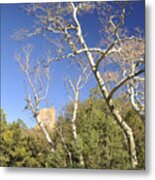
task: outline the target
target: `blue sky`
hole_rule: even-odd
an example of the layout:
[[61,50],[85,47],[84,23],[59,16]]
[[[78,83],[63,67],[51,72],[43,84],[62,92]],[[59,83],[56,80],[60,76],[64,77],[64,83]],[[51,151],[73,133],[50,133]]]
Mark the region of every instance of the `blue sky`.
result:
[[[21,44],[14,41],[11,36],[15,30],[24,27],[31,27],[33,18],[26,16],[24,12],[19,8],[19,4],[2,4],[1,7],[1,106],[3,110],[7,113],[7,118],[9,122],[14,121],[19,118],[23,119],[26,124],[30,127],[34,125],[35,121],[31,117],[30,113],[23,110],[25,103],[24,99],[26,94],[25,94],[23,82],[24,78],[15,60],[14,55],[15,51],[20,48]],[[57,115],[59,114],[64,106],[68,101],[67,93],[64,87],[63,76],[67,71],[65,62],[57,64],[52,68],[53,76],[51,83],[50,91],[48,96],[48,100],[49,106],[55,105],[57,111]],[[139,26],[144,29],[144,1],[133,2],[133,12],[131,16],[126,20],[126,26],[131,29],[135,27],[135,26]],[[98,23],[96,19],[96,14],[94,13],[84,19],[80,18],[82,25],[83,31],[88,33],[87,40],[88,44],[92,46],[95,44],[95,38],[92,33],[98,29]],[[35,39],[30,40],[37,45],[34,53],[39,57],[44,55],[44,51],[46,46],[48,46],[46,41],[39,37]],[[81,94],[81,98],[84,99],[88,97],[88,91],[91,87],[95,86],[95,81],[96,80],[92,79],[83,90]],[[96,37],[99,38],[99,33]]]

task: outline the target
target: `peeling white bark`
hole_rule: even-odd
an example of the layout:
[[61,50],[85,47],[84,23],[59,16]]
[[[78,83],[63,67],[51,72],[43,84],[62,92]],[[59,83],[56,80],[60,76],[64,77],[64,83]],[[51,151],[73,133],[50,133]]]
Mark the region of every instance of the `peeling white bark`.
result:
[[[130,86],[129,85],[126,87],[130,88],[128,89],[128,93],[130,97],[131,103],[133,108],[139,115],[143,123],[145,124],[145,115],[143,106],[142,103],[140,107],[140,101],[139,104],[136,102],[135,91],[133,86],[128,87]],[[142,109],[143,107],[143,111]]]
[[44,135],[44,136],[48,143],[51,147],[52,152],[54,152],[54,144],[48,132],[44,126],[44,125],[41,119],[37,116],[35,119],[36,119],[37,123],[39,126],[41,130]]
[[[33,68],[30,63],[30,56],[32,52],[32,48],[33,49],[31,45],[26,45],[28,46],[24,46],[22,50],[23,50],[24,55],[23,60],[20,55],[17,55],[16,58],[17,61],[20,66],[21,69],[25,74],[28,84],[29,85],[31,90],[30,93],[26,99],[27,105],[26,109],[29,109],[33,115],[33,116],[35,119],[40,128],[42,133],[43,133],[46,140],[51,147],[51,151],[54,152],[54,144],[51,138],[42,121],[39,117],[39,107],[42,101],[45,100],[46,97],[48,92],[49,84],[49,72],[47,68],[41,70],[40,67],[40,63],[39,61],[36,67],[36,68]],[[43,80],[42,77],[43,75],[45,79],[46,77],[46,84]],[[32,72],[34,73],[32,77]],[[36,70],[38,70],[37,68],[39,68],[39,71]],[[41,73],[44,72],[43,74]],[[33,98],[30,97],[32,96]]]
[[[93,58],[91,54],[91,52],[87,51],[85,53],[87,57],[90,64],[92,70],[100,88],[102,94],[105,99],[108,106],[114,118],[121,129],[122,129],[127,140],[127,143],[130,156],[131,162],[132,167],[135,168],[138,163],[136,153],[135,143],[133,134],[131,129],[127,124],[122,118],[119,112],[115,107],[114,103],[113,103],[112,99],[109,100],[108,98],[109,94],[107,90],[104,82],[101,76],[99,71],[97,70],[96,65]],[[73,10],[73,17],[76,24],[77,34],[78,37],[81,44],[84,49],[88,49],[87,45],[83,37],[80,23],[79,22],[77,16],[77,7],[73,4],[75,3],[71,3]]]
[[73,110],[74,108],[73,112],[73,116],[71,120],[72,129],[73,133],[74,140],[78,139],[77,138],[77,134],[75,122],[77,116],[78,104],[79,96],[79,92],[76,92],[75,97],[75,99],[73,105]]
[[[72,81],[71,80],[71,79],[68,80],[69,84],[70,87],[73,94],[72,102],[73,104],[73,112],[71,120],[71,126],[72,130],[73,138],[75,142],[76,144],[77,142],[77,131],[76,122],[75,122],[77,118],[78,104],[79,99],[79,95],[80,89],[82,89],[87,81],[88,79],[87,75],[86,78],[86,80],[82,83],[84,84],[81,84],[83,79],[81,75],[78,78],[78,79],[76,83],[76,85],[74,85]],[[80,166],[83,167],[85,166],[83,158],[83,156],[80,152],[79,158]],[[84,68],[83,72],[85,70]]]

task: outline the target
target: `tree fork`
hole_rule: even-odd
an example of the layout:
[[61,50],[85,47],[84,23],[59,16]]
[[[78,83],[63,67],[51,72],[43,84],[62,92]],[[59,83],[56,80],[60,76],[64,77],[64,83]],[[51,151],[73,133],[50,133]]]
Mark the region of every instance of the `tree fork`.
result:
[[[128,149],[130,157],[132,168],[136,168],[136,166],[138,163],[136,153],[135,143],[133,133],[130,127],[124,122],[122,117],[121,116],[119,112],[115,107],[113,102],[111,98],[109,101],[109,94],[107,90],[104,82],[99,72],[96,67],[96,65],[92,56],[91,52],[86,51],[85,53],[87,57],[92,70],[95,77],[97,81],[100,88],[102,94],[105,99],[109,109],[117,123],[121,129],[122,129],[125,136],[127,140]],[[71,3],[73,10],[73,17],[76,24],[77,34],[78,37],[81,44],[84,49],[88,49],[87,45],[82,35],[82,32],[80,24],[77,17],[77,7],[73,4],[75,3]]]
[[123,119],[119,112],[115,107],[115,105],[112,100],[112,99],[109,100],[108,92],[107,91],[105,86],[104,85],[103,79],[100,77],[100,73],[96,70],[94,68],[93,74],[94,72],[95,78],[96,78],[102,94],[105,99],[109,109],[115,120],[121,129],[122,129],[126,139],[127,140],[128,150],[130,156],[130,160],[131,162],[132,168],[136,168],[136,167],[138,163],[136,152],[136,149],[135,142],[132,130],[124,120],[123,122]]

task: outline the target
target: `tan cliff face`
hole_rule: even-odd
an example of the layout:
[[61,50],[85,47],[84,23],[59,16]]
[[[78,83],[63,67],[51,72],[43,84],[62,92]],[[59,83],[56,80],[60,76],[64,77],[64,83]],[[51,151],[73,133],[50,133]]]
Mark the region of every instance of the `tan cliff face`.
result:
[[52,108],[44,108],[40,110],[39,117],[43,123],[46,129],[47,128],[48,130],[52,130],[53,129],[55,124],[56,124],[56,111],[54,107],[50,107]]

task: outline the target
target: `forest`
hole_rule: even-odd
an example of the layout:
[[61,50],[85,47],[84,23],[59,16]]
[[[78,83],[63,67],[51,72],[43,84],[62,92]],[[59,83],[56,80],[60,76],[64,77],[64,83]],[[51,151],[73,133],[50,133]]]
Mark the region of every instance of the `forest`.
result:
[[[30,22],[26,27],[18,28],[11,33],[11,37],[18,45],[14,57],[24,80],[24,85],[25,95],[24,99],[26,104],[24,110],[29,111],[37,125],[33,127],[29,127],[24,123],[27,119],[19,119],[14,122],[9,122],[4,108],[1,109],[1,136],[0,140],[1,156],[1,166],[8,167],[32,167],[55,168],[73,168],[102,169],[145,170],[145,96],[144,92],[145,88],[145,36],[144,27],[138,27],[136,23],[133,19],[137,16],[134,11],[137,7],[141,8],[145,7],[143,1],[136,2],[118,1],[105,2],[100,1],[98,2],[67,2],[35,3],[21,4],[20,9],[24,12],[26,17],[30,17]],[[66,91],[64,110],[57,114],[56,121],[52,129],[49,128],[52,124],[47,124],[40,115],[43,108],[46,108],[46,102],[50,99],[50,95],[56,96],[57,91]],[[38,45],[46,43],[46,46],[39,51]],[[54,99],[55,101],[65,98],[60,95]],[[52,89],[53,85],[57,85],[54,92]],[[61,65],[64,70],[59,70]],[[63,80],[64,87],[61,86]]]
[[[91,90],[89,97],[85,102],[79,102],[79,107],[76,124],[77,128],[77,141],[75,142],[72,136],[72,130],[70,120],[72,113],[73,106],[70,103],[66,108],[65,116],[60,116],[55,127],[50,134],[53,140],[55,151],[51,152],[50,146],[43,137],[39,129],[28,129],[21,119],[16,122],[10,123],[6,122],[7,118],[5,112],[1,110],[1,160],[1,166],[8,167],[31,167],[64,168],[82,168],[105,169],[132,169],[127,147],[121,129],[116,126],[112,119],[113,118],[107,108],[105,103],[102,98],[100,98],[96,88]],[[139,117],[134,110],[130,107],[128,101],[121,106],[124,110],[122,115],[125,120],[133,130],[135,138],[136,148],[139,163],[137,169],[145,169],[145,162],[144,129],[144,125]],[[80,153],[83,157],[83,164],[80,163]],[[59,132],[62,133],[64,140],[63,142]],[[120,99],[116,99],[117,103],[120,104]],[[70,159],[69,152],[71,155],[71,161]],[[67,148],[64,146],[64,142]]]

